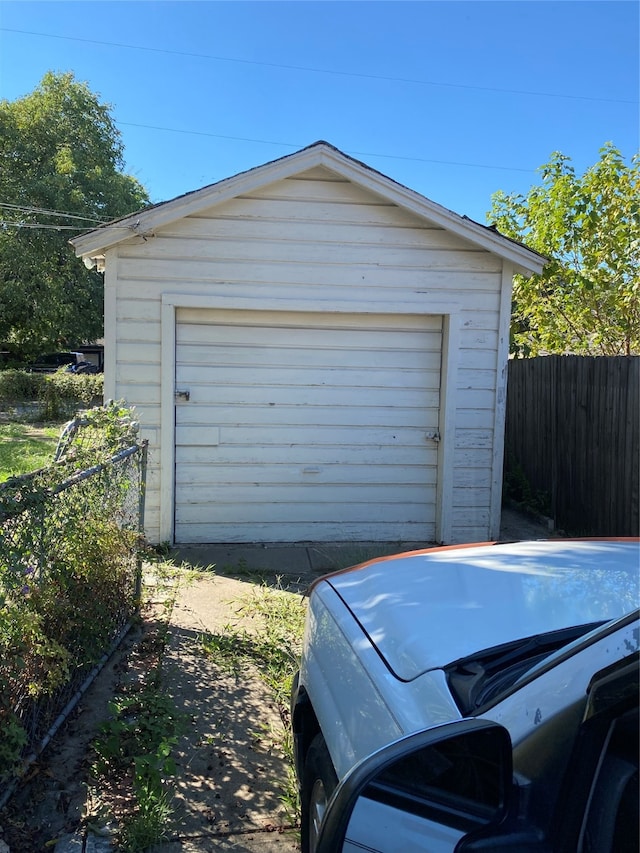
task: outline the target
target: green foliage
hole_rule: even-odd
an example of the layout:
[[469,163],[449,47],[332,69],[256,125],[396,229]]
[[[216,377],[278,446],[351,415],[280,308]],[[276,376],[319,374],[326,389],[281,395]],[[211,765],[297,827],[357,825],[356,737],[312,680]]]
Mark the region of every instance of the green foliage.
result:
[[140,774],[136,766],[134,788],[138,804],[136,811],[126,817],[123,822],[120,841],[120,848],[127,853],[143,853],[152,846],[168,839],[170,822],[173,814],[172,797],[172,792],[163,786],[160,779],[150,778],[145,769]]
[[57,420],[74,413],[80,409],[90,406],[103,395],[103,374],[71,374],[62,369],[52,374],[44,374],[45,380],[38,399],[42,405],[40,416],[45,421]]
[[[173,812],[172,780],[176,773],[176,767],[172,752],[187,724],[187,715],[178,712],[172,700],[161,687],[160,675],[167,625],[164,626],[155,640],[160,644],[158,664],[149,671],[147,682],[132,688],[133,693],[126,693],[109,704],[111,718],[101,725],[99,735],[92,745],[95,755],[93,767],[97,785],[102,788],[116,785],[121,789],[123,780],[129,780],[133,797],[133,809],[128,809],[121,822],[120,849],[129,853],[141,853],[153,844],[166,839]],[[165,615],[167,620],[173,601],[167,603]]]
[[163,774],[172,775],[176,772],[170,754],[184,728],[184,716],[178,714],[170,697],[155,685],[147,685],[136,695],[121,697],[108,705],[113,718],[101,725],[100,734],[92,746],[96,754],[95,770],[100,775],[126,773],[138,760],[140,767],[149,765],[150,760]]
[[6,403],[23,402],[31,401],[39,398],[43,391],[45,380],[45,374],[32,373],[19,369],[8,369],[0,371],[0,402]]
[[520,463],[514,460],[510,454],[505,468],[503,490],[504,496],[526,510],[532,511],[548,517],[552,515],[552,506],[551,497],[548,492],[541,490],[534,490]]
[[526,196],[499,192],[494,195],[488,218],[506,236],[520,241],[550,258],[542,274],[528,279],[518,276],[514,284],[511,350],[518,355],[529,356],[548,353],[566,354],[618,355],[640,352],[640,155],[633,156],[629,166],[611,142],[600,150],[600,159],[580,177],[576,175],[568,157],[556,151],[541,169],[542,184],[531,188]]
[[131,446],[137,442],[139,425],[133,418],[133,410],[129,408],[121,401],[109,401],[105,406],[98,406],[84,412],[66,425],[61,435],[58,447],[58,458],[78,466],[83,461],[89,465],[97,452],[107,458],[125,447]]
[[222,633],[208,633],[201,636],[200,640],[203,651],[220,665],[237,674],[245,664],[250,663],[257,667],[263,679],[269,687],[278,705],[285,710],[288,706],[292,680],[298,665],[304,626],[305,610],[299,596],[261,585],[240,607],[239,614],[256,620],[256,631],[226,625]]
[[169,782],[176,772],[172,751],[184,729],[185,717],[177,712],[171,699],[154,685],[146,686],[139,694],[110,703],[112,719],[102,724],[99,736],[93,745],[96,756],[94,771],[100,778],[119,780],[133,772],[132,786],[136,805],[134,810],[125,817],[121,831],[121,848],[130,853],[140,853],[153,844],[166,839],[169,823],[173,813],[171,788]]
[[103,294],[102,276],[86,269],[66,241],[75,232],[58,228],[77,224],[77,233],[136,210],[148,203],[148,195],[138,181],[122,172],[124,164],[121,136],[110,114],[110,106],[102,103],[86,84],[76,81],[72,73],[58,74],[48,72],[33,93],[12,102],[0,101],[0,196],[4,202],[17,206],[14,213],[4,218],[12,224],[0,230],[0,341],[27,356],[99,338],[102,333]]
[[[129,441],[132,433],[131,419],[125,420],[121,406],[114,405],[96,415],[96,421],[107,420],[109,427],[100,443],[94,438],[79,455],[69,454],[66,461],[28,475],[12,478],[0,486],[0,781],[18,769],[21,752],[31,732],[25,732],[25,721],[37,717],[35,710],[41,701],[57,715],[54,698],[94,666],[137,603],[136,577],[139,540],[137,525],[131,524],[127,511],[128,492],[132,492],[136,505],[138,479],[135,461],[132,467],[101,465],[117,443],[114,433],[119,422],[121,439]],[[89,460],[98,467],[91,477],[71,478],[79,461],[86,465]]]
[[14,409],[22,419],[44,421],[54,421],[71,416],[80,409],[90,406],[103,397],[103,374],[76,374],[68,373],[63,369],[51,374],[32,373],[17,369],[0,370],[0,402],[4,407]]
[[[63,647],[43,630],[42,615],[20,604],[20,597],[26,598],[29,593],[29,587],[25,582],[19,590],[15,590],[16,602],[7,597],[7,583],[0,602],[0,704],[0,782],[18,769],[23,748],[27,742],[27,734],[17,714],[20,706],[50,692],[68,680],[69,668],[69,655]],[[28,576],[24,574],[22,580],[26,580]]]

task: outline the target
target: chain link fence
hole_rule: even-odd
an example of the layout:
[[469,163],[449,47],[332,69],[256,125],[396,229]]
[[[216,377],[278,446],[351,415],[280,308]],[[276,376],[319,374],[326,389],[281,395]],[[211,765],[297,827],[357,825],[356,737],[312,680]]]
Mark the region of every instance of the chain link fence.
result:
[[112,405],[95,410],[67,425],[58,445],[55,462],[48,468],[0,484],[0,797],[48,742],[124,633],[139,604],[146,459],[146,443],[137,440],[137,426],[123,408]]

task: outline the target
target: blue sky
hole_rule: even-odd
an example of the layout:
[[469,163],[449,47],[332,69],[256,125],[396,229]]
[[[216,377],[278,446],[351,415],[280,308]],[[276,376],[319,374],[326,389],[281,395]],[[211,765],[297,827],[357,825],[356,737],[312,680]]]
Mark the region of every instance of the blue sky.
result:
[[628,160],[639,149],[639,6],[638,2],[515,1],[363,2],[152,2],[38,2],[3,0],[0,4],[0,98],[12,100],[33,91],[47,70],[71,71],[109,104],[124,141],[127,170],[144,184],[156,203],[275,159],[321,138],[444,206],[484,223],[493,191],[524,192],[540,179],[536,171],[556,149],[569,156],[579,173],[595,162],[601,145],[611,140]]

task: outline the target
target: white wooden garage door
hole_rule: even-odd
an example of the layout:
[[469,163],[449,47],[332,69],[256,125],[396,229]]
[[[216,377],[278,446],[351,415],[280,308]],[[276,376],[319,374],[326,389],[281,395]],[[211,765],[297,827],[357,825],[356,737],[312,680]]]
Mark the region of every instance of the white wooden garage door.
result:
[[432,541],[435,535],[437,445],[432,436],[437,433],[442,336],[441,316],[383,316],[180,309],[176,318],[176,390],[188,392],[190,398],[176,396],[175,503],[175,542]]

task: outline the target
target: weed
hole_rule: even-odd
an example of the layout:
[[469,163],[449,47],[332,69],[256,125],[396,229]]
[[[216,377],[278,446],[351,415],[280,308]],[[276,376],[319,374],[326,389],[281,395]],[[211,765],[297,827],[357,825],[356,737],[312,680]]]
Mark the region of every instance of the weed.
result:
[[100,734],[93,745],[96,756],[95,770],[100,775],[105,775],[110,772],[122,772],[139,759],[165,751],[167,745],[171,746],[175,744],[183,728],[183,719],[177,712],[170,697],[153,686],[146,686],[136,695],[122,698],[109,703],[109,708],[114,717],[100,726]]
[[224,668],[237,675],[248,662],[256,666],[262,678],[270,689],[278,705],[283,708],[288,707],[292,679],[297,668],[304,625],[305,609],[299,596],[281,589],[274,590],[265,586],[257,588],[249,597],[242,602],[238,611],[239,616],[256,621],[256,628],[252,631],[227,624],[220,633],[206,633],[199,638],[202,650]]
[[[21,757],[28,747],[35,747],[41,734],[63,709],[72,694],[136,610],[137,551],[140,543],[137,521],[139,486],[139,453],[118,465],[107,464],[111,453],[95,444],[83,458],[90,470],[81,473],[72,463],[58,463],[0,483],[0,784],[21,771]],[[129,424],[119,409],[117,422],[111,410],[102,412],[96,434],[130,435]],[[27,433],[27,427],[13,424],[7,429],[13,438]]]
[[524,508],[546,516],[552,516],[552,505],[550,493],[541,490],[537,490],[533,488],[521,464],[513,458],[510,452],[507,456],[507,465],[505,469],[503,486],[504,496]]
[[120,848],[127,853],[142,853],[152,845],[168,839],[170,822],[173,815],[172,798],[172,793],[164,788],[158,790],[142,783],[135,785],[137,798],[139,804],[136,811],[124,819],[120,836]]
[[128,786],[126,813],[120,822],[119,844],[124,853],[140,853],[152,845],[167,839],[173,816],[173,778],[177,772],[172,752],[187,726],[187,715],[178,712],[172,700],[163,688],[161,678],[161,665],[168,634],[168,625],[177,590],[175,567],[159,562],[154,568],[154,584],[151,595],[155,598],[164,589],[164,597],[158,603],[160,615],[154,629],[139,643],[138,652],[154,664],[145,668],[146,682],[133,693],[125,691],[109,704],[112,718],[101,725],[99,737],[93,743],[95,758],[93,765],[94,777],[106,788]]

